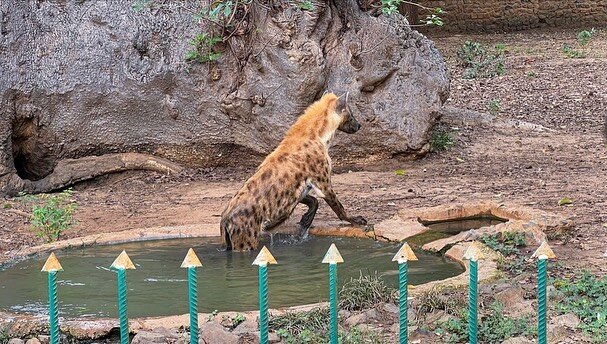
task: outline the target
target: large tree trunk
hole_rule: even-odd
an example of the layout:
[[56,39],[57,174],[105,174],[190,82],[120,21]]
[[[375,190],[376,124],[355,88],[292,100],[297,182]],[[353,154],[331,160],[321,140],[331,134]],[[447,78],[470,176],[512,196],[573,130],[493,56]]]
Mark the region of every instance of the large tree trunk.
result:
[[[445,62],[430,40],[409,28],[403,16],[372,16],[362,11],[355,0],[314,1],[314,11],[303,11],[291,2],[253,0],[242,22],[244,30],[235,34],[219,47],[223,53],[219,62],[205,64],[187,63],[184,57],[189,48],[188,40],[210,27],[207,22],[199,23],[192,18],[203,6],[200,1],[170,1],[134,12],[131,1],[3,0],[0,5],[0,193],[12,194],[52,175],[59,161],[120,152],[136,152],[152,154],[189,166],[229,165],[255,162],[273,149],[289,126],[302,111],[325,91],[350,92],[351,104],[364,129],[354,135],[338,134],[331,152],[336,162],[389,157],[402,154],[424,153],[429,131],[436,121],[437,112],[448,95],[449,83]],[[106,171],[123,170],[114,166]]]

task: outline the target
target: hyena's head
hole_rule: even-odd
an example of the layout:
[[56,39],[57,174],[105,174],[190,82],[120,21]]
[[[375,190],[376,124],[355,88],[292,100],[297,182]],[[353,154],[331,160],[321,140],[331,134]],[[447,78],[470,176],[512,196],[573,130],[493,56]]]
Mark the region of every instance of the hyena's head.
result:
[[356,120],[350,108],[347,103],[348,99],[348,92],[337,99],[335,108],[335,112],[341,117],[341,121],[338,130],[351,134],[357,132],[361,128],[361,124]]

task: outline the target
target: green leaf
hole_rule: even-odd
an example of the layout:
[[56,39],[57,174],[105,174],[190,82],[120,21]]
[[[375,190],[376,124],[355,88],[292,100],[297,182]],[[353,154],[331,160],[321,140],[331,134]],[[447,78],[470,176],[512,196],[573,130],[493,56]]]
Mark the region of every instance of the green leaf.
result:
[[456,161],[460,162],[461,163],[465,162],[465,160],[463,158],[459,157],[455,157]]
[[406,175],[406,171],[403,169],[397,169],[395,172],[396,175],[399,176],[404,176]]
[[558,205],[561,206],[573,204],[573,202],[570,198],[566,197],[563,197],[558,201]]

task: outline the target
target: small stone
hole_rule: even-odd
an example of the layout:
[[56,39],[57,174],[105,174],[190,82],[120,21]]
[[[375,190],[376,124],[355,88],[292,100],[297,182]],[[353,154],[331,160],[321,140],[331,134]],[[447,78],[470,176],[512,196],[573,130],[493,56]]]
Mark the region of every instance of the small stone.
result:
[[241,323],[232,331],[234,334],[253,333],[257,333],[259,329],[259,328],[258,324],[256,320],[246,319],[245,321]]
[[16,338],[12,338],[14,339],[9,340],[7,344],[24,344],[24,341],[22,339]]
[[49,344],[50,342],[50,336],[46,335],[38,335],[37,337],[41,344]]
[[351,326],[355,326],[361,323],[362,323],[366,322],[367,318],[365,313],[360,313],[351,316],[345,320],[346,325]]
[[580,319],[574,314],[572,313],[568,313],[555,317],[552,322],[558,326],[563,326],[570,329],[576,329],[580,323]]
[[365,313],[367,320],[374,320],[378,318],[379,316],[379,312],[375,309],[370,309],[365,312]]
[[533,342],[533,341],[521,336],[517,337],[510,338],[502,342],[501,344],[532,344]]
[[177,341],[179,336],[176,332],[172,332],[164,328],[156,328],[151,331],[139,331],[132,340],[131,344],[158,344],[173,343]]
[[207,322],[201,326],[200,331],[200,338],[202,343],[215,343],[232,344],[236,344],[240,341],[238,335],[228,332],[223,326],[216,322]]
[[32,339],[28,339],[25,344],[41,344],[40,341],[36,338],[30,338]]
[[394,314],[398,314],[399,312],[399,307],[396,305],[391,303],[387,303],[383,305],[383,310],[388,313]]
[[350,311],[343,309],[341,310],[339,310],[338,314],[339,318],[343,318],[345,319],[349,317],[350,317],[351,313]]
[[270,343],[280,343],[282,339],[279,335],[274,332],[270,332],[268,335],[269,344]]

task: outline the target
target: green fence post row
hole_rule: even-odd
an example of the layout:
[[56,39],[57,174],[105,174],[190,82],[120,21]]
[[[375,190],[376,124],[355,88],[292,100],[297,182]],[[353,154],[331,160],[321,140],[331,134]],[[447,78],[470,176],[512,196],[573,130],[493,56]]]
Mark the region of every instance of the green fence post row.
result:
[[129,344],[129,332],[127,312],[127,294],[126,271],[128,269],[135,269],[134,265],[124,249],[119,256],[115,260],[109,268],[117,272],[118,300],[119,311],[120,333],[120,344]]
[[337,301],[337,264],[345,262],[342,257],[335,244],[331,244],[322,261],[322,263],[329,264],[329,285],[330,307],[330,344],[338,344],[338,324]]
[[532,257],[537,258],[538,273],[537,277],[538,283],[537,291],[538,295],[538,344],[547,344],[546,318],[546,309],[547,305],[546,294],[547,272],[547,260],[551,258],[557,258],[545,240],[534,253]]
[[181,268],[188,268],[188,295],[189,305],[190,327],[190,344],[199,344],[198,318],[198,301],[197,278],[197,274],[196,270],[198,267],[202,267],[202,264],[192,248],[190,248],[184,260],[181,265]]
[[408,283],[407,279],[408,261],[417,261],[418,259],[408,244],[405,242],[393,258],[392,261],[397,261],[399,265],[399,339],[399,343],[404,344],[408,343],[408,299]]
[[470,276],[469,285],[469,344],[477,344],[477,309],[478,305],[477,298],[478,276],[478,261],[484,258],[484,256],[477,242],[473,241],[466,251],[463,258],[469,260],[469,278]]
[[267,275],[267,264],[277,264],[275,259],[267,248],[264,246],[261,250],[252,264],[259,267],[258,273],[259,283],[259,320],[260,340],[260,344],[269,344],[268,333],[269,329],[268,312],[268,298]]
[[48,273],[48,282],[49,304],[49,313],[50,335],[50,344],[60,344],[60,332],[58,322],[58,301],[57,290],[56,275],[58,271],[64,271],[54,253],[51,253],[44,265],[41,271]]

